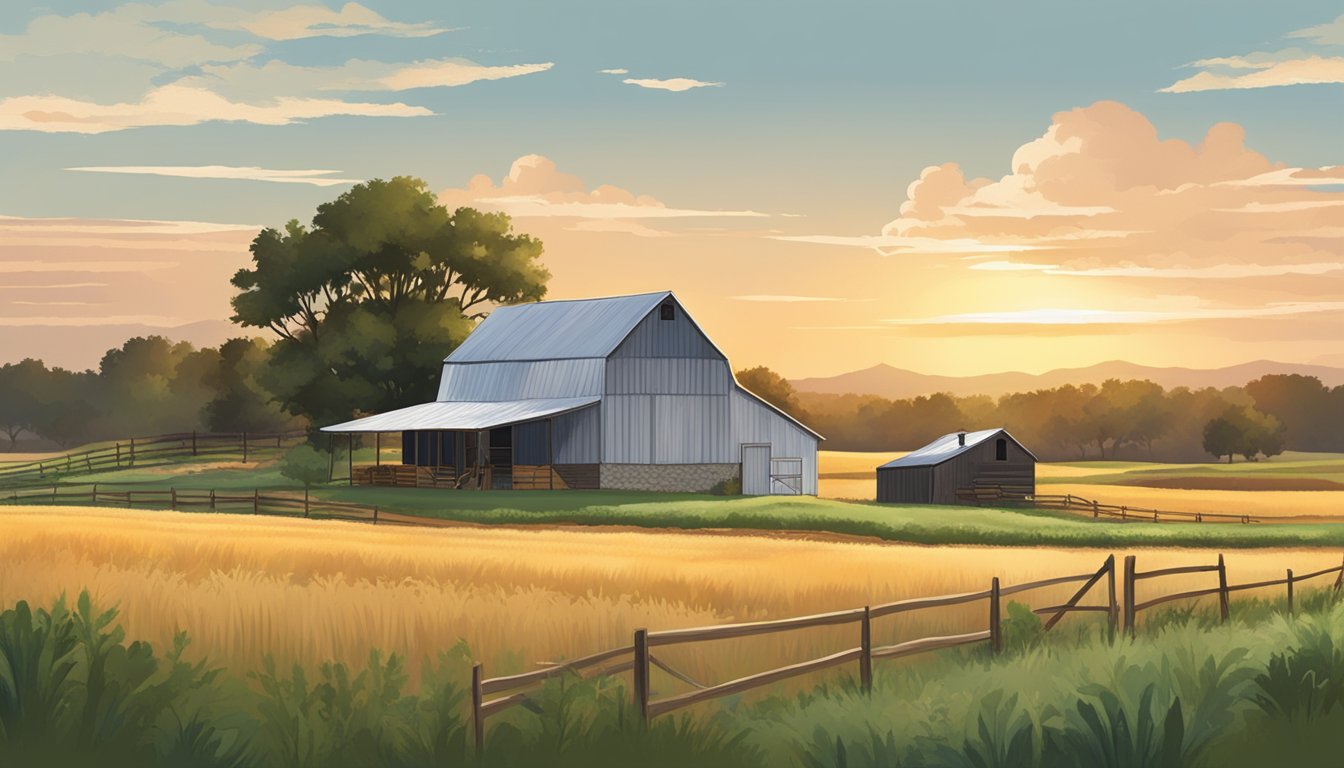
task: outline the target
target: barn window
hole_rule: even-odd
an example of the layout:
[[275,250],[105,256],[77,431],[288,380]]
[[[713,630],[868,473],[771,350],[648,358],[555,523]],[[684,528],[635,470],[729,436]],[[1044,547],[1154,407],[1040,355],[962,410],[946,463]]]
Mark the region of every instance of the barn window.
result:
[[1001,461],[1007,461],[1007,442],[1005,438],[1001,438],[996,441],[996,460]]
[[664,302],[660,308],[660,320],[669,321],[675,320],[675,306],[670,302]]

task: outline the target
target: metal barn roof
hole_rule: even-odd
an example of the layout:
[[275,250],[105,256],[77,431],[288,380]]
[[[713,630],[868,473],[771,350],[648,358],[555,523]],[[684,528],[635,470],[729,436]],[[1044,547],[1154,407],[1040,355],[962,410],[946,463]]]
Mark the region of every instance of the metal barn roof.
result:
[[[1012,440],[1020,446],[1022,445],[1002,428],[996,428],[971,432],[954,432],[941,436],[930,443],[902,457],[882,465],[878,469],[932,466],[939,464],[965,452],[982,443],[1000,434]],[[965,434],[965,444],[961,445],[959,439],[961,434]]]
[[628,336],[638,323],[672,294],[664,292],[607,298],[541,302],[499,307],[491,312],[444,362],[451,363],[548,360],[583,358],[606,358]]
[[395,432],[406,430],[481,430],[524,422],[568,412],[597,403],[600,397],[536,399],[492,402],[436,402],[421,404],[322,428],[323,432],[346,433]]

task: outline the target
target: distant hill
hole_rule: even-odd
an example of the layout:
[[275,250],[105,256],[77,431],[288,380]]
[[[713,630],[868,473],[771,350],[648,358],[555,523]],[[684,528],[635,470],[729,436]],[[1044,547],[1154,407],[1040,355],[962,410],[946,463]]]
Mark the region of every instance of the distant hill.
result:
[[1120,361],[1110,361],[1083,368],[1059,369],[1040,374],[1012,372],[963,377],[928,375],[881,364],[870,368],[834,376],[797,379],[791,382],[798,391],[828,394],[868,394],[897,399],[942,392],[961,396],[979,394],[997,396],[1008,393],[1089,383],[1098,384],[1107,379],[1147,379],[1168,388],[1183,386],[1193,388],[1239,386],[1267,374],[1299,374],[1317,377],[1328,386],[1344,385],[1344,368],[1315,365],[1256,361],[1218,369],[1163,368],[1146,366]]

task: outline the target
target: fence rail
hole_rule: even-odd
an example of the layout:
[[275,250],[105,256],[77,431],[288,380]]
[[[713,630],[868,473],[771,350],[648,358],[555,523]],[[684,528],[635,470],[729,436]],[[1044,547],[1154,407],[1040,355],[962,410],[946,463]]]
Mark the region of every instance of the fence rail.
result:
[[1026,505],[1041,509],[1090,514],[1094,518],[1113,519],[1128,522],[1232,522],[1245,524],[1262,522],[1257,518],[1246,514],[1192,512],[1100,503],[1095,500],[1069,494],[1062,495],[1033,493],[1023,489],[998,486],[981,486],[974,489],[964,489],[957,492],[957,500],[978,505]]
[[121,506],[184,510],[196,508],[217,512],[229,512],[249,514],[348,520],[357,522],[415,524],[408,520],[380,518],[380,507],[313,497],[308,491],[287,493],[276,491],[230,489],[226,490],[162,488],[148,489],[109,488],[100,484],[81,485],[52,485],[48,487],[11,488],[0,491],[0,502],[56,504],[115,504]]
[[306,433],[300,431],[264,433],[178,433],[128,439],[86,450],[23,463],[0,466],[0,488],[50,485],[53,479],[74,475],[134,468],[145,468],[162,465],[181,458],[241,455],[243,463],[261,453],[295,444],[306,437]]

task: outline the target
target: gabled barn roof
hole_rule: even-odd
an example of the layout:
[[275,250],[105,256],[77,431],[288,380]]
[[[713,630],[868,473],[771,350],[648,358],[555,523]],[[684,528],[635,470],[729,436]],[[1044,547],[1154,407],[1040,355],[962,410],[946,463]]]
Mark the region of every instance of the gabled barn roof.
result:
[[[942,463],[966,452],[978,445],[1001,434],[1015,443],[1031,456],[1033,460],[1037,460],[1035,456],[1002,427],[972,432],[955,432],[944,435],[905,456],[882,465],[878,469],[932,466]],[[965,445],[961,444],[959,437],[965,434]]]
[[608,357],[642,320],[673,294],[663,291],[654,293],[595,299],[549,301],[499,307],[492,311],[444,362],[451,363],[552,360]]

